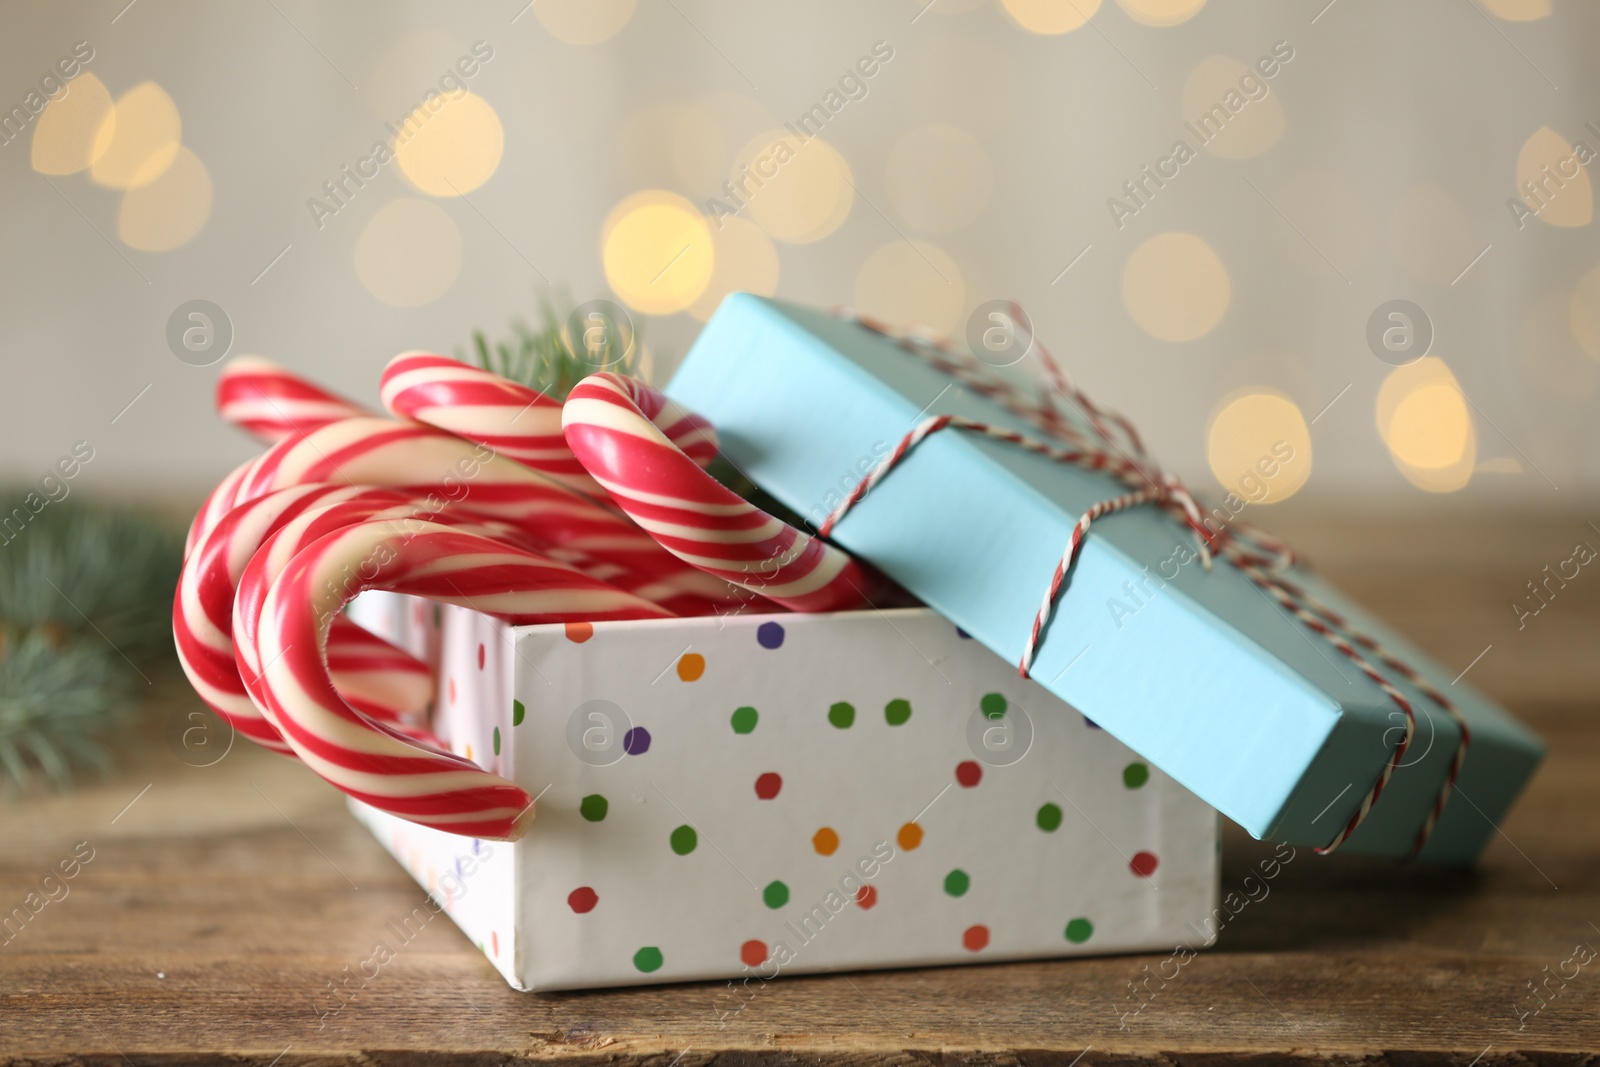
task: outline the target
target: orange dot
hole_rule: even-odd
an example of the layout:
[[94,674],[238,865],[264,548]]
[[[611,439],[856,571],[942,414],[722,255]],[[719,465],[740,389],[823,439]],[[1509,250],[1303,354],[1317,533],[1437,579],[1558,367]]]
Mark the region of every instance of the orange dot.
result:
[[897,834],[897,842],[901,848],[908,851],[916,849],[923,841],[923,832],[920,826],[915,822],[908,822],[901,827]]
[[823,827],[817,831],[812,840],[815,851],[820,855],[827,856],[834,854],[840,844],[838,834],[830,827]]
[[697,681],[705,671],[705,658],[698,653],[686,653],[680,657],[677,666],[677,673],[681,680],[688,682]]
[[871,885],[861,885],[856,894],[856,903],[864,910],[870,910],[877,902],[877,889]]
[[565,624],[565,634],[568,639],[576,643],[584,643],[593,636],[594,630],[592,623],[586,622],[570,622]]
[[457,698],[457,689],[455,679],[451,678],[448,682],[448,698],[451,705],[455,705]]
[[466,759],[471,760],[472,758],[472,748],[470,744],[465,745],[465,750],[464,754]]

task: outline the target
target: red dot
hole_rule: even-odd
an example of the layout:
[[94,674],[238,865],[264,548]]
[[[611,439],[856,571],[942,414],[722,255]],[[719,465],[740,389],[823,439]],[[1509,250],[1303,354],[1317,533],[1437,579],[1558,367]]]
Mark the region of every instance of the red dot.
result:
[[877,893],[875,887],[870,885],[862,885],[856,893],[856,901],[859,907],[865,910],[870,909],[877,903]]
[[963,934],[963,944],[966,949],[973,952],[977,952],[987,947],[990,936],[989,929],[984,925],[980,924],[969,927]]
[[598,894],[590,887],[585,886],[574,890],[567,898],[569,905],[575,913],[585,914],[591,911],[598,903]]
[[477,657],[478,667],[480,670],[484,669],[485,664],[486,652],[484,644],[480,643],[477,650]]
[[497,932],[491,930],[491,936],[492,954],[496,957],[498,957],[498,939]]
[[967,760],[957,765],[955,773],[958,784],[965,788],[972,788],[978,785],[982,777],[982,768],[976,761]]
[[765,963],[768,957],[768,949],[764,942],[757,940],[748,940],[741,945],[740,954],[741,961],[748,967],[755,968]]
[[782,779],[777,773],[768,772],[759,776],[755,783],[755,791],[759,799],[768,800],[775,798],[780,792],[782,785]]
[[451,678],[448,682],[448,699],[450,704],[455,705],[457,698],[457,692],[455,679]]
[[1140,851],[1133,856],[1129,864],[1130,871],[1138,877],[1147,878],[1153,875],[1159,864],[1158,858],[1152,853],[1145,851]]

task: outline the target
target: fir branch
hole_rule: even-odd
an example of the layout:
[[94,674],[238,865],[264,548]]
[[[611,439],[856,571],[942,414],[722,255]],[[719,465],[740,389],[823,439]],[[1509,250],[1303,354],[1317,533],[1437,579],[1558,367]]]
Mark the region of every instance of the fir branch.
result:
[[537,331],[521,320],[511,322],[512,338],[494,342],[482,331],[473,332],[472,360],[457,350],[457,358],[527,386],[557,400],[564,400],[574,385],[591,374],[606,371],[643,377],[647,359],[642,341],[631,323],[619,323],[608,317],[599,317],[576,338],[568,324],[574,309],[569,301],[544,301],[540,304],[540,324]]

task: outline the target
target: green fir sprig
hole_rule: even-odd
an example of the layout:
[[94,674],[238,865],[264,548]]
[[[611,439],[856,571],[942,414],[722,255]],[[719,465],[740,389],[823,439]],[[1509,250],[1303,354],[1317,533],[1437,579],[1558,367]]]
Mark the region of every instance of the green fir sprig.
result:
[[[473,332],[473,356],[480,367],[539,391],[556,400],[564,400],[572,388],[587,375],[606,371],[642,377],[646,364],[645,349],[634,325],[616,314],[575,308],[567,301],[541,301],[539,327],[533,328],[520,319],[511,322],[512,338],[491,343],[484,331]],[[458,351],[456,357],[466,362],[474,362]]]

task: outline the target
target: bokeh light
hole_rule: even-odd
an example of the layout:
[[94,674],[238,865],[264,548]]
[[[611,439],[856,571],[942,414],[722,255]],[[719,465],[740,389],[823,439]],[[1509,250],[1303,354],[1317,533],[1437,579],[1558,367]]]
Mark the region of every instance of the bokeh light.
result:
[[118,214],[118,237],[130,247],[149,252],[163,252],[180,247],[200,232],[209,216],[213,201],[213,186],[207,167],[186,147],[180,147],[170,163],[156,180],[130,189],[123,194]]
[[[853,180],[848,164],[834,147],[815,135],[803,141],[783,130],[772,130],[749,141],[735,156],[731,179],[746,206],[739,213],[760,225],[772,238],[791,243],[812,243],[834,232],[849,214],[854,200]],[[720,197],[737,211],[741,204]]]
[[1120,7],[1135,21],[1149,26],[1164,27],[1180,24],[1192,18],[1204,7],[1206,0],[1117,0]]
[[1464,214],[1449,194],[1437,186],[1425,184],[1409,188],[1397,198],[1392,212],[1389,232],[1392,252],[1406,271],[1419,280],[1449,285],[1462,272],[1480,251],[1480,246],[1474,245]]
[[166,91],[152,80],[136,86],[118,98],[111,112],[102,119],[91,149],[90,178],[97,183],[110,188],[129,189],[158,179],[176,157],[181,143],[181,120],[176,105]]
[[705,97],[685,107],[667,129],[670,136],[669,154],[677,177],[689,188],[720,199],[726,195],[720,186],[727,179],[734,152],[774,125],[773,117],[755,99],[726,92]]
[[891,146],[886,162],[885,181],[890,204],[912,225],[928,231],[943,232],[967,226],[987,207],[993,187],[993,169],[983,145],[971,133],[949,125],[929,124],[908,131]]
[[378,300],[396,307],[419,307],[437,298],[453,286],[462,266],[463,252],[461,233],[450,215],[434,202],[409,197],[396,199],[377,211],[363,229],[355,249],[355,268],[362,283]]
[[1569,301],[1568,317],[1572,335],[1589,355],[1600,361],[1600,266],[1596,266],[1583,276],[1573,288]]
[[1529,209],[1535,211],[1539,221],[1558,227],[1575,227],[1587,225],[1593,217],[1593,188],[1586,168],[1578,159],[1573,145],[1550,127],[1542,127],[1527,139],[1519,153],[1516,164],[1515,180],[1518,194]]
[[1377,427],[1398,470],[1415,485],[1430,492],[1451,492],[1464,487],[1471,478],[1476,461],[1476,434],[1470,411],[1453,373],[1442,359],[1430,356],[1390,371],[1379,391],[1376,404]]
[[929,242],[897,240],[882,246],[869,255],[860,267],[855,284],[855,306],[858,310],[880,318],[891,324],[925,326],[938,333],[950,333],[958,323],[965,305],[965,283],[960,268],[944,250]]
[[1099,9],[1101,0],[999,0],[1002,8],[1021,27],[1031,32],[1043,35],[1054,35],[1069,32],[1083,26]]
[[774,245],[761,228],[741,218],[730,217],[711,224],[715,260],[711,279],[701,294],[688,309],[690,315],[701,321],[708,320],[726,295],[736,290],[769,297],[776,292],[780,271],[779,257]]
[[1185,82],[1181,98],[1182,118],[1207,138],[1203,147],[1213,155],[1230,159],[1250,158],[1268,150],[1283,134],[1286,123],[1283,108],[1271,83],[1239,61],[1228,56],[1212,55],[1198,64]]
[[1122,285],[1123,302],[1132,319],[1151,336],[1164,341],[1188,341],[1208,333],[1223,317],[1230,303],[1231,286],[1227,270],[1209,244],[1194,234],[1170,231],[1148,239],[1130,255],[1124,269]]
[[1212,472],[1224,489],[1253,504],[1278,503],[1294,495],[1307,482],[1312,470],[1312,445],[1308,423],[1293,400],[1272,390],[1251,389],[1228,400],[1213,416],[1207,438],[1207,457]]
[[66,175],[83,171],[96,161],[96,148],[103,152],[109,146],[110,134],[102,142],[97,136],[103,123],[111,117],[114,105],[108,90],[94,74],[85,72],[68,83],[65,92],[49,103],[37,119],[31,149],[31,164],[35,172],[52,175]]
[[626,197],[609,214],[602,227],[601,244],[605,275],[615,294],[630,307],[645,314],[671,314],[686,309],[702,295],[714,274],[715,256],[712,232],[706,221],[684,197],[662,190],[645,190]]
[[477,93],[465,92],[455,96],[435,95],[408,116],[395,143],[395,160],[401,172],[420,191],[439,198],[471,193],[490,179],[500,163],[504,146],[503,126],[494,108]]
[[564,43],[576,45],[592,45],[606,40],[616,35],[629,23],[636,9],[636,0],[538,0],[531,5],[535,15],[549,32]]

